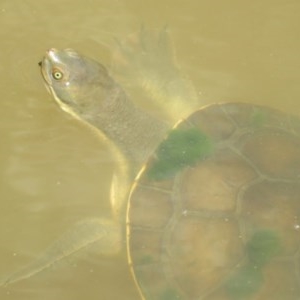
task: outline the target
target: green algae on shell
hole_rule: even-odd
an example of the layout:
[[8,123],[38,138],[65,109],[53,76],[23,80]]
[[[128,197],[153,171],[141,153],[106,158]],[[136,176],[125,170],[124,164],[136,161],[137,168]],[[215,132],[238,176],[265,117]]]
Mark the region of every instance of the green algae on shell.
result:
[[279,253],[280,249],[280,242],[278,234],[274,231],[265,229],[264,230],[260,230],[254,233],[252,237],[247,244],[246,248],[250,262],[258,267],[261,267],[270,261],[275,255]]
[[230,299],[238,300],[245,299],[259,290],[263,282],[263,276],[260,268],[257,268],[249,264],[239,269],[227,282],[225,286],[228,294],[231,298]]
[[147,175],[150,179],[159,180],[169,178],[176,174],[177,171],[187,166],[191,166],[196,163],[196,162],[205,158],[211,154],[213,150],[213,145],[211,139],[197,128],[191,128],[187,129],[177,128],[170,132],[168,136],[160,145],[156,151],[156,159],[147,171]]

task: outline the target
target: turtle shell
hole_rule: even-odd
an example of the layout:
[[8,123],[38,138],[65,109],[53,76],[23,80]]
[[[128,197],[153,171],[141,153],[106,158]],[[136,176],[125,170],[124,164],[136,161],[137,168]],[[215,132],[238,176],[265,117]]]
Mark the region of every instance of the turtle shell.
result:
[[249,104],[228,104],[211,105],[197,111],[177,124],[151,157],[137,177],[130,194],[127,213],[127,238],[129,263],[142,298],[159,300],[178,299],[230,300],[251,299],[259,300],[272,299],[299,299],[300,289],[300,119],[273,109]]

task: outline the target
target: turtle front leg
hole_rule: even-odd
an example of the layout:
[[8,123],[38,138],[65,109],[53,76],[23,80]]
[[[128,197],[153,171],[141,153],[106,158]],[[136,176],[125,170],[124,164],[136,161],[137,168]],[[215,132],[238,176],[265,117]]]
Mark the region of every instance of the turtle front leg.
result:
[[99,248],[99,254],[105,256],[117,254],[121,248],[121,226],[112,220],[104,219],[88,219],[79,222],[52,244],[43,254],[28,265],[6,277],[0,282],[0,286],[5,286],[32,277],[49,268],[58,262],[65,259],[71,255],[97,243],[97,248]]
[[126,39],[119,41],[112,58],[112,70],[120,79],[121,85],[134,89],[139,96],[136,100],[140,99],[144,102],[143,107],[147,101],[146,106],[151,106],[152,110],[157,110],[164,121],[168,121],[172,125],[180,119],[188,115],[200,106],[199,94],[187,76],[183,73],[182,69],[177,62],[174,46],[167,27],[165,27],[160,30],[149,30],[143,27],[139,31],[129,35]]
[[103,257],[116,255],[121,251],[122,247],[123,236],[122,225],[125,219],[125,208],[129,187],[132,180],[131,170],[122,154],[112,144],[111,146],[117,162],[115,172],[113,176],[110,194],[110,198],[112,213],[112,218],[95,218],[85,219],[77,223],[62,235],[55,241],[38,257],[26,266],[0,280],[0,286],[4,286],[26,279],[30,278],[39,273],[46,270],[60,261],[65,260],[72,255],[93,246],[97,247],[99,255]]

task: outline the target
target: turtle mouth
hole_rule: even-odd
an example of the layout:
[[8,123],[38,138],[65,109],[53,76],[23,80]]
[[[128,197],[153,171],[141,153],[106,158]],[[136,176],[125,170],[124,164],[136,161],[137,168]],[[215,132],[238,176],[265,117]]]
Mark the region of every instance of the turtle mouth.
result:
[[49,64],[48,58],[45,55],[42,60],[38,62],[38,66],[40,67],[40,71],[47,91],[51,94],[53,95],[54,94],[51,87],[51,80],[47,71]]
[[40,66],[40,70],[43,78],[46,84],[50,86],[51,84],[51,79],[49,74],[50,62],[48,57],[47,56],[43,56],[45,57],[37,64]]

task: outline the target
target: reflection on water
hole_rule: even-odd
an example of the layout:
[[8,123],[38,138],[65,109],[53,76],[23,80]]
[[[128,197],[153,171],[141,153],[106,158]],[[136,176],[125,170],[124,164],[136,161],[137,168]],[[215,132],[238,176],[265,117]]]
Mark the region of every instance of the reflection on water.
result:
[[[134,1],[87,1],[83,4],[78,1],[51,2],[45,1],[35,2],[30,0],[25,2],[3,0],[0,6],[1,64],[1,138],[0,159],[2,174],[0,184],[1,238],[1,278],[26,265],[42,252],[63,232],[82,219],[109,215],[108,195],[113,171],[113,157],[105,143],[90,131],[61,112],[54,104],[44,90],[37,64],[45,50],[50,47],[72,47],[103,62],[108,67],[111,63],[111,55],[117,47],[115,39],[119,41],[137,31],[143,23],[149,28],[158,30],[168,24],[182,74],[186,74],[193,84],[200,101],[199,105],[223,101],[253,102],[279,108],[284,111],[298,113],[299,81],[299,44],[298,40],[299,16],[300,4],[275,4],[270,1],[243,3],[234,0],[216,5],[208,1],[197,2],[189,0],[177,6],[171,1],[145,3]],[[38,275],[0,290],[0,299],[100,299],[139,299],[127,267],[125,252],[114,258],[100,258],[96,248],[92,249],[63,261]],[[117,73],[117,77],[124,85],[133,99],[144,99],[134,82],[128,82]]]

